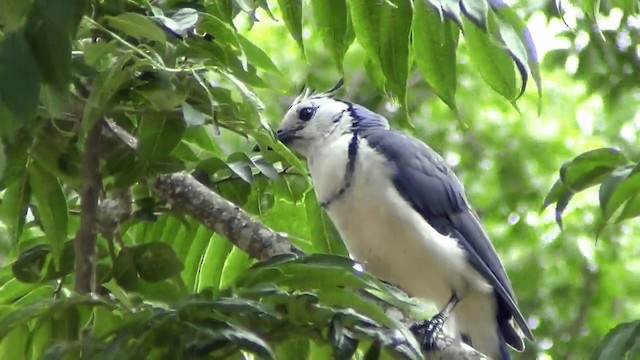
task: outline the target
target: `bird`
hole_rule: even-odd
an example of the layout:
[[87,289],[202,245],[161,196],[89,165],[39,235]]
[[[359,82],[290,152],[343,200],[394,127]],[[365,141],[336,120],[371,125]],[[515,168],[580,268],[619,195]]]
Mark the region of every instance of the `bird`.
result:
[[[350,256],[371,274],[384,281],[395,285],[411,296],[432,302],[442,311],[419,327],[431,325],[428,330],[443,331],[493,359],[510,359],[507,345],[518,351],[524,351],[524,337],[533,341],[533,336],[519,308],[508,276],[476,213],[469,203],[462,184],[440,155],[423,142],[403,132],[391,129],[387,119],[363,106],[335,96],[345,82],[341,80],[328,91],[316,93],[307,89],[297,96],[289,108],[276,132],[279,141],[306,160],[316,197],[331,219],[345,244]],[[428,333],[432,340],[435,333]]]

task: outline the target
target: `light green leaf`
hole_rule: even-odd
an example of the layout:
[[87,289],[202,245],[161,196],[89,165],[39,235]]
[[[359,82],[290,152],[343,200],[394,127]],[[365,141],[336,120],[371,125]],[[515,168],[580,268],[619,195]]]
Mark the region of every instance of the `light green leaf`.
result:
[[237,34],[236,30],[231,27],[230,25],[219,19],[214,16],[205,13],[203,17],[203,22],[199,27],[200,31],[206,32],[212,34],[216,39],[220,43],[238,50],[241,48]]
[[602,209],[605,221],[611,218],[611,217],[617,209],[630,199],[640,193],[640,165],[638,165],[630,171],[614,171],[611,177],[604,182],[603,183],[600,190],[600,205]]
[[107,23],[113,28],[121,32],[139,40],[144,39],[155,41],[163,43],[167,40],[164,31],[153,21],[149,17],[135,13],[124,13],[114,17],[112,16],[106,17]]
[[32,192],[33,200],[37,207],[38,212],[38,216],[41,222],[57,269],[60,267],[60,260],[68,232],[68,212],[66,199],[59,182],[57,178],[44,170],[36,163],[31,163],[28,168],[29,178],[29,182]]
[[347,5],[345,0],[311,0],[313,8],[312,14],[324,46],[330,51],[340,73],[344,74],[343,65],[343,58],[356,37],[352,27]]
[[194,107],[185,101],[181,106],[182,110],[183,118],[185,122],[188,127],[199,126],[205,124],[206,120],[204,114]]
[[314,245],[314,252],[346,256],[348,253],[345,246],[333,224],[326,213],[322,209],[318,203],[314,191],[309,191],[305,196],[305,207],[310,234]]
[[189,239],[189,249],[186,256],[183,261],[185,265],[184,269],[182,272],[182,278],[188,290],[193,292],[197,291],[200,287],[199,281],[205,254],[208,245],[212,240],[214,233],[206,227],[202,225],[198,225],[198,228],[194,236]]
[[26,346],[30,332],[29,327],[25,324],[13,328],[6,336],[4,336],[0,342],[0,359],[23,360],[28,359],[27,354],[28,354]]
[[560,170],[560,178],[565,186],[575,191],[580,191],[600,183],[604,180],[605,177],[617,168],[628,163],[626,156],[618,150],[613,148],[601,148],[588,151],[578,156],[571,161],[563,164]]
[[220,287],[225,262],[233,250],[233,245],[225,238],[218,234],[213,234],[208,242],[198,274],[197,288],[196,291],[199,292],[206,288],[211,287],[215,289],[221,288]]
[[[531,74],[537,86],[539,106],[538,111],[541,112],[542,96],[542,82],[539,62],[537,52],[530,33],[524,21],[516,13],[512,8],[505,5],[495,9],[496,13],[500,16],[500,32],[503,40],[513,56],[517,56],[523,64],[526,63]],[[524,90],[524,85],[521,91],[521,94]],[[523,77],[523,83],[525,82]]]
[[243,51],[247,58],[248,62],[255,66],[264,70],[272,72],[281,75],[280,71],[275,64],[267,54],[259,47],[242,35],[240,34],[236,34],[239,43]]
[[468,20],[463,19],[464,31],[464,37],[469,50],[469,56],[488,85],[505,98],[515,106],[516,92],[516,76],[513,63],[511,58],[503,48],[497,45],[486,32]]
[[298,44],[298,45],[304,55],[304,47],[302,33],[302,0],[278,0],[278,4],[280,8],[284,22],[287,28],[291,35]]
[[456,111],[455,95],[456,91],[456,42],[451,31],[458,31],[455,27],[451,26],[451,21],[447,19],[442,19],[432,6],[426,4],[422,1],[416,1],[412,28],[414,57],[419,68],[428,83],[434,91],[452,110]]

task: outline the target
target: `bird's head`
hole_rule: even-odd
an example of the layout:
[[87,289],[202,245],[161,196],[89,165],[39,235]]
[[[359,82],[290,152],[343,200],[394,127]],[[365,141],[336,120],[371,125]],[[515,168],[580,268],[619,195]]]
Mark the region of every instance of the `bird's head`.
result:
[[314,147],[322,146],[325,141],[333,136],[338,136],[356,131],[362,127],[374,125],[388,126],[386,119],[356,104],[334,98],[335,93],[343,86],[342,80],[331,89],[321,93],[313,94],[310,90],[306,90],[294,100],[277,131],[278,139],[291,149],[304,157],[308,157]]

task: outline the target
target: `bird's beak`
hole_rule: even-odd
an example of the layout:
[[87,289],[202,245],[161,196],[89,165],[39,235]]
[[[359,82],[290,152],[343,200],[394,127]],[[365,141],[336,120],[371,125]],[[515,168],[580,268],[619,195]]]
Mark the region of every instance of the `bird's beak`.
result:
[[288,145],[294,140],[299,137],[297,135],[295,130],[290,130],[278,129],[276,134],[279,141],[281,141],[283,144]]

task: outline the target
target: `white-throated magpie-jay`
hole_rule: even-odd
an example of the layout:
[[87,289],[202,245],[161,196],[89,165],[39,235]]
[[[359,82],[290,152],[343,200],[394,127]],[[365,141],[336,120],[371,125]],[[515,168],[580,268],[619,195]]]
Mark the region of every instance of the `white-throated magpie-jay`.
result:
[[467,200],[461,183],[439,155],[422,142],[403,133],[391,130],[385,118],[357,104],[334,98],[334,94],[343,83],[339,82],[332,90],[314,95],[307,91],[293,102],[277,132],[279,139],[294,151],[306,158],[317,197],[339,231],[352,257],[361,263],[366,270],[383,280],[395,284],[410,295],[435,302],[439,309],[452,309],[444,324],[444,331],[465,341],[484,354],[495,359],[508,359],[507,343],[517,350],[524,350],[524,343],[516,327],[530,340],[532,335],[519,309],[508,277],[487,235]]

